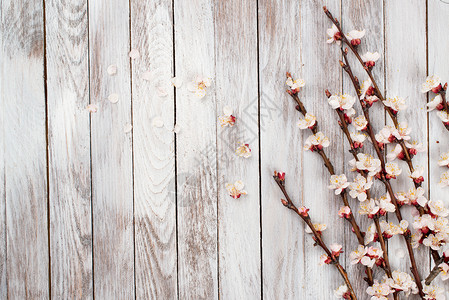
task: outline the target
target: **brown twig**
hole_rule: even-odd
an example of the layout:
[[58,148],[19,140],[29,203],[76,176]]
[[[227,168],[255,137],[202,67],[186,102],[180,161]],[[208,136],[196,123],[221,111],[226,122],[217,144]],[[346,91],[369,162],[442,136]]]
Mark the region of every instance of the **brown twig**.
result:
[[[446,100],[446,96],[447,86],[448,84],[446,83],[440,90],[438,93],[442,98],[443,105],[443,109],[448,115],[449,113],[449,108],[448,104]],[[442,122],[445,128],[449,131],[449,123]]]
[[[364,245],[364,236],[359,227],[352,213],[351,213],[346,219],[351,225],[360,245]],[[323,149],[318,149],[317,152],[321,156],[325,166],[331,175],[335,175],[335,173],[333,165]],[[296,109],[304,116],[308,113],[304,105],[296,93],[289,93],[296,103],[297,104]],[[365,279],[370,286],[374,283],[372,269],[368,267],[366,269],[367,278]],[[352,210],[349,203],[347,198],[347,194],[344,189],[340,194],[342,200],[344,205],[348,207]],[[317,121],[311,129],[312,133],[315,134],[318,132],[318,123]]]
[[425,280],[425,284],[428,285],[440,274],[441,270],[442,269],[438,266],[444,261],[444,258],[442,257],[437,261],[435,261],[435,265],[434,267],[429,274]]
[[285,183],[284,179],[280,179],[275,171],[274,179],[286,199],[282,201],[283,205],[296,213],[306,224],[312,232],[315,244],[321,247],[330,259],[332,264],[337,268],[340,274],[344,280],[348,288],[350,293],[351,299],[356,300],[357,298],[354,291],[349,279],[346,271],[339,263],[338,257],[337,257],[331,252],[322,239],[321,233],[316,230],[310,217],[307,212],[300,212],[298,208],[294,205],[285,188]]

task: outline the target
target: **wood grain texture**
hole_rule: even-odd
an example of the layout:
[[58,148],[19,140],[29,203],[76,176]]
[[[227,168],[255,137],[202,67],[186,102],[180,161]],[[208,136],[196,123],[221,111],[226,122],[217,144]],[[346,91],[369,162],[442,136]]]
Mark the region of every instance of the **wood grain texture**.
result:
[[46,1],[46,28],[47,88],[49,168],[51,271],[51,296],[57,298],[73,298],[84,299],[93,298],[92,250],[90,146],[90,126],[89,113],[86,108],[89,103],[88,39],[87,0],[70,2]]
[[[131,1],[131,39],[132,48],[138,49],[141,54],[141,58],[132,63],[133,119],[135,217],[136,281],[136,298],[141,299],[177,299],[177,268],[176,221],[174,135],[173,131],[174,119],[174,92],[170,80],[173,70],[173,35],[172,2],[164,0],[151,2],[137,1]],[[164,126],[159,128],[152,125],[154,118],[163,118]],[[144,80],[142,75],[149,71],[151,75],[150,81]],[[158,89],[163,89],[168,95],[161,96]]]
[[1,96],[4,127],[2,139],[7,143],[4,155],[4,184],[6,209],[7,235],[7,292],[10,299],[38,298],[49,299],[49,269],[47,211],[47,194],[46,127],[44,80],[44,21],[42,1],[14,1],[2,0],[1,16],[3,32],[1,73],[2,81]]
[[[217,136],[218,183],[219,255],[219,291],[221,299],[261,299],[260,219],[259,196],[259,156],[258,111],[257,16],[257,7],[255,1],[243,2],[238,0],[217,2],[215,12],[216,84],[217,114],[222,115],[224,105],[232,108],[237,119],[235,126],[231,128],[219,126]],[[232,199],[225,187],[226,182],[233,183],[237,180],[242,180],[245,184],[245,189],[249,194],[238,199]],[[240,143],[248,143],[253,155],[247,159],[236,155],[235,151]]]
[[[359,30],[365,29],[366,33],[362,40],[361,44],[358,48],[360,53],[372,52],[377,51],[382,54],[384,49],[384,31],[383,2],[375,0],[362,1],[358,0],[342,0],[342,25],[346,32],[354,29]],[[365,291],[368,286],[363,279],[366,276],[361,265],[352,265],[347,262],[346,267],[350,277],[352,278],[357,295],[361,300],[367,296]],[[377,133],[385,124],[385,115],[383,106],[375,104],[370,111],[370,116],[373,123],[373,127]],[[355,217],[362,231],[366,231],[373,221],[358,213],[359,203],[358,199],[352,199],[350,202]],[[349,51],[348,57],[354,74],[359,78],[360,82],[368,78],[365,71],[357,60],[355,56]],[[384,55],[376,63],[374,71],[374,77],[382,90],[384,86]],[[346,254],[347,255],[358,247],[358,242],[354,239],[349,226],[345,226]],[[348,177],[351,180],[356,177],[355,173],[350,173],[351,168],[347,163],[354,157],[348,152],[350,148],[345,139],[345,170]],[[352,83],[346,72],[343,72],[343,91],[353,96],[357,96]],[[384,185],[378,180],[370,190],[372,197],[380,197],[386,193]],[[368,137],[364,145],[363,152],[368,153],[376,157],[376,154]],[[357,112],[357,116],[363,114],[358,100],[354,106]],[[378,276],[383,276],[383,272],[379,269]],[[352,131],[356,130],[351,126]],[[379,244],[375,245],[380,248]]]
[[[303,185],[301,178],[304,174],[303,169],[302,144],[301,140],[302,134],[296,125],[298,118],[298,114],[285,91],[285,72],[289,71],[298,77],[302,76],[300,58],[300,43],[298,30],[300,26],[300,18],[299,1],[278,1],[264,0],[259,2],[259,80],[261,111],[263,105],[266,117],[261,120],[260,132],[261,146],[261,193],[262,227],[262,259],[263,299],[304,299],[305,280],[304,255],[304,226],[300,219],[291,212],[283,207],[280,201],[281,193],[272,178],[274,170],[286,172],[286,189],[297,204],[304,203],[302,199]],[[273,109],[272,115],[267,114]]]
[[[386,1],[385,5],[386,65],[386,97],[400,96],[407,99],[408,109],[399,113],[399,122],[407,121],[412,131],[411,138],[423,143],[426,149],[428,144],[427,127],[422,125],[427,123],[426,111],[422,108],[426,98],[420,91],[423,80],[426,76],[426,5],[425,1],[416,0],[414,1]],[[402,256],[397,254],[401,249],[406,250],[404,239],[391,239],[389,243],[390,263],[393,270],[409,271],[410,261],[408,255]],[[413,186],[413,182],[408,178],[409,171],[407,165],[403,162],[399,162],[403,175],[391,182],[395,191],[406,191]],[[415,259],[419,262],[419,269],[421,277],[429,273],[429,256],[428,249],[415,249]],[[420,166],[424,167],[426,175],[428,168],[428,158],[426,153],[420,153],[413,158],[414,167]],[[403,216],[411,225],[412,219],[411,214],[413,207],[404,207],[401,211]],[[428,186],[427,177],[422,186],[426,191]],[[387,116],[387,123],[392,124],[391,120]],[[397,224],[396,218],[389,219]]]
[[[94,270],[94,296],[103,299],[109,299],[113,298],[128,299],[134,298],[133,206],[132,140],[132,132],[126,132],[125,128],[132,123],[131,108],[130,61],[128,55],[130,43],[129,12],[129,2],[122,0],[113,2],[103,0],[99,1],[89,1],[89,45],[90,67],[90,95],[91,103],[98,105],[98,112],[91,115],[92,179],[93,248]],[[105,69],[112,64],[116,65],[118,70],[116,76],[110,76]],[[119,94],[119,101],[114,104],[107,100],[108,96],[114,93]]]
[[[5,147],[6,145],[4,137],[0,141],[0,184],[2,187],[0,190],[0,257],[0,298],[5,299],[7,298],[7,255],[6,210],[5,171]],[[0,130],[2,137],[5,134],[4,111],[3,97],[0,97]],[[4,30],[3,21],[2,19],[0,29],[0,51],[2,59],[4,54],[3,47],[3,42]],[[5,75],[0,67],[0,95],[3,96],[3,85]],[[3,10],[3,7],[0,1],[0,16]]]
[[[328,45],[326,31],[329,27],[329,21],[322,8],[323,4],[319,1],[302,1],[301,6],[301,52],[300,57],[302,65],[302,78],[306,81],[306,85],[300,95],[307,109],[317,117],[319,128],[331,141],[331,146],[324,151],[333,163],[336,174],[344,173],[343,155],[344,137],[342,132],[336,125],[336,114],[329,105],[324,90],[328,89],[332,91],[340,91],[342,84],[341,68],[336,60],[340,53],[340,49],[334,45]],[[304,154],[303,169],[303,202],[310,209],[310,213],[315,223],[324,223],[328,225],[324,238],[327,244],[338,243],[344,246],[344,227],[349,225],[338,217],[337,213],[342,204],[340,197],[334,195],[334,191],[328,189],[330,176],[320,156],[307,150]],[[333,290],[344,283],[338,274],[334,268],[318,268],[319,258],[323,253],[318,247],[313,247],[313,240],[308,235],[304,242],[305,251],[304,255],[305,261],[305,294],[304,298],[328,299],[334,297]],[[340,1],[336,1],[326,4],[335,16],[341,16]],[[311,134],[307,131],[303,131],[303,142]],[[351,234],[350,238],[356,241],[356,236]],[[345,262],[342,256],[341,263]],[[309,287],[314,286],[313,291]],[[315,278],[320,278],[319,282]]]
[[[216,150],[217,128],[217,120],[215,90],[214,9],[214,1],[206,0],[185,1],[181,0],[174,0],[175,47],[175,75],[183,80],[185,84],[183,89],[178,89],[176,93],[176,123],[181,128],[177,138],[177,205],[178,237],[178,282],[180,299],[218,299],[217,205],[217,155]],[[194,80],[198,75],[212,78],[212,86],[208,88],[206,97],[200,100],[187,90],[185,85]]]
[[[442,82],[449,82],[449,59],[446,49],[449,49],[449,39],[445,33],[445,28],[449,27],[449,20],[447,17],[449,14],[449,5],[447,1],[431,0],[428,3],[428,75],[435,74],[441,77]],[[429,122],[429,175],[430,199],[443,201],[447,208],[449,205],[448,187],[444,188],[438,186],[441,174],[448,168],[439,167],[437,163],[440,155],[449,151],[449,133],[443,126],[435,111],[428,114]],[[446,280],[444,283],[440,278],[436,278],[435,283],[446,289],[446,298],[449,297],[449,288]],[[429,93],[429,102],[434,98],[433,93]],[[420,105],[424,108],[422,101]]]

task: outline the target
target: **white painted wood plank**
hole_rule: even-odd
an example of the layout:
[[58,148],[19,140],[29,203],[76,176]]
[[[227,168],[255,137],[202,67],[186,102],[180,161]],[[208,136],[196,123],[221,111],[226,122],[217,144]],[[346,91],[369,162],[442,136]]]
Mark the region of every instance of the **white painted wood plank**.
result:
[[[3,188],[0,189],[0,259],[0,298],[5,299],[7,298],[7,252],[7,246],[6,242],[7,237],[6,232],[6,202],[5,179],[5,139],[3,138],[0,141],[0,183]],[[2,108],[0,115],[0,131],[3,137],[4,136],[5,132],[4,114],[3,103],[3,96],[0,100],[0,108]],[[4,26],[0,26],[0,46],[2,58],[3,60],[3,46]],[[0,70],[0,95],[3,95],[3,81],[6,75]],[[2,14],[3,8],[0,1],[0,15]]]
[[[98,112],[91,115],[92,176],[92,192],[94,263],[94,296],[101,299],[109,299],[113,298],[128,299],[134,298],[133,206],[132,143],[132,133],[125,130],[131,122],[130,63],[128,55],[130,42],[129,13],[129,1],[122,0],[118,1],[88,1],[89,21],[90,92],[91,103],[98,105]],[[111,77],[107,72],[107,67],[113,64],[117,66],[117,74]],[[108,99],[109,94],[118,94],[118,103],[112,103]]]
[[7,232],[7,280],[8,298],[13,299],[37,298],[39,299],[49,299],[49,269],[47,211],[47,172],[46,149],[46,123],[44,81],[44,21],[42,1],[16,1],[2,0],[1,5],[2,36],[3,42],[1,53],[1,102],[4,126],[2,138],[5,142],[4,163],[4,179],[3,186],[5,193]]
[[[428,75],[435,74],[439,75],[444,83],[449,81],[449,58],[447,54],[447,49],[449,49],[449,40],[446,29],[449,27],[449,5],[447,1],[431,0],[428,3]],[[441,153],[449,152],[449,133],[444,127],[437,115],[435,110],[429,114],[429,172],[430,198],[434,200],[442,200],[447,208],[449,205],[449,189],[438,186],[438,182],[443,171],[447,171],[447,168],[439,167],[437,162]],[[434,282],[446,289],[446,297],[449,297],[449,288],[447,282],[443,282],[438,277]],[[433,99],[434,94],[429,92],[429,101]],[[424,108],[423,102],[419,102],[420,108]],[[421,78],[422,82],[425,79]]]
[[303,299],[305,286],[304,259],[304,226],[300,219],[287,209],[282,206],[280,199],[282,195],[272,177],[274,170],[286,172],[286,189],[298,204],[304,203],[302,199],[303,185],[300,176],[303,176],[301,131],[296,127],[298,114],[285,91],[285,71],[291,71],[298,77],[303,75],[300,68],[300,47],[299,34],[296,29],[300,28],[300,18],[299,1],[278,1],[264,0],[259,2],[259,54],[260,92],[261,114],[264,110],[267,116],[267,109],[262,110],[262,105],[268,109],[274,108],[273,115],[265,118],[260,127],[261,150],[261,197],[262,219],[262,257],[263,299]]
[[[177,262],[175,177],[174,136],[173,130],[174,120],[174,91],[170,80],[173,70],[173,33],[172,0],[150,1],[131,1],[131,47],[140,50],[141,58],[132,63],[134,169],[135,223],[135,242],[136,298],[141,299],[177,299]],[[152,123],[157,118],[162,118],[165,124],[161,127],[155,127]],[[159,88],[164,89],[168,95],[160,95]],[[150,75],[149,81],[143,78],[148,70]]]
[[[407,99],[408,109],[398,114],[400,122],[407,121],[412,129],[412,139],[421,142],[427,149],[427,118],[423,103],[425,103],[425,96],[420,93],[421,84],[426,75],[426,2],[419,0],[411,1],[401,0],[399,1],[386,1],[385,5],[386,65],[386,97],[400,96]],[[407,254],[403,257],[396,255],[400,249],[406,250],[404,239],[392,238],[389,242],[390,263],[393,270],[398,269],[409,273],[410,260]],[[414,185],[408,176],[409,172],[407,165],[403,162],[399,162],[404,174],[391,182],[395,192],[406,191]],[[429,252],[423,247],[414,251],[421,278],[429,272]],[[413,158],[414,167],[420,166],[424,167],[427,174],[428,160],[426,153],[420,153]],[[415,208],[405,207],[400,209],[404,218],[412,222],[411,211]],[[428,183],[426,175],[422,187],[427,190]],[[396,218],[391,215],[390,220],[397,222]],[[387,123],[392,124],[388,116]]]
[[213,78],[212,86],[208,88],[206,97],[200,100],[187,90],[185,86],[176,92],[176,122],[180,127],[180,131],[177,135],[177,187],[178,257],[179,299],[218,299],[217,206],[216,131],[217,122],[214,79],[215,73],[214,32],[214,12],[213,1],[207,0],[186,1],[176,0],[174,4],[175,46],[175,75],[185,81],[192,81],[199,75]]
[[[233,128],[219,126],[217,135],[218,177],[219,259],[219,291],[221,299],[261,299],[261,291],[260,227],[259,190],[259,152],[258,121],[257,20],[257,8],[255,0],[245,2],[235,0],[218,2],[215,8],[215,26],[216,30],[215,41],[216,55],[217,115],[223,115],[223,106],[232,107],[237,120]],[[232,199],[225,187],[226,182],[233,183],[237,180],[242,180],[245,184],[245,189],[249,194],[238,199]],[[248,143],[253,156],[247,158],[239,157],[234,153],[240,143]]]
[[[366,33],[358,49],[361,54],[366,53],[366,51],[378,51],[384,57],[384,37],[383,14],[383,2],[375,0],[342,0],[342,14],[341,23],[346,33],[353,29],[360,30],[365,29]],[[362,279],[367,276],[360,265],[352,265],[347,263],[346,268],[350,277],[353,281],[353,285],[357,295],[361,299],[367,298],[366,289],[369,285]],[[370,110],[370,117],[373,123],[373,128],[378,131],[385,125],[385,116],[384,111],[381,105],[374,105]],[[355,217],[362,231],[366,231],[373,221],[358,213],[359,203],[358,199],[352,199],[350,202]],[[349,52],[348,56],[353,73],[358,77],[360,82],[368,78],[365,71],[352,53],[348,48]],[[353,237],[351,233],[351,227],[345,226],[346,246],[346,256],[358,247],[358,242]],[[382,89],[384,87],[384,58],[376,62],[374,77]],[[346,72],[343,72],[343,91],[355,97],[357,96],[352,83]],[[348,177],[351,180],[356,177],[356,173],[351,174],[348,162],[353,158],[352,154],[348,152],[350,148],[345,139],[345,170]],[[384,185],[378,180],[370,190],[372,197],[378,197],[386,193]],[[367,139],[364,144],[363,152],[376,156],[372,143]],[[358,100],[354,106],[358,115],[362,115],[362,111]],[[378,277],[384,274],[380,269]],[[375,245],[380,248],[380,244]],[[354,131],[354,127],[350,127]]]
[[[342,132],[336,125],[336,115],[329,105],[324,90],[328,89],[332,91],[339,91],[342,86],[342,74],[340,65],[336,60],[340,55],[340,49],[334,45],[330,46],[326,43],[327,37],[326,31],[329,27],[329,20],[323,11],[321,2],[313,1],[302,1],[301,6],[301,49],[302,77],[306,82],[304,90],[300,95],[308,111],[316,115],[320,130],[331,140],[331,146],[324,150],[334,166],[336,174],[342,174],[344,170],[343,159],[344,155],[343,150],[344,141]],[[337,213],[342,204],[341,196],[335,196],[333,191],[328,189],[330,176],[320,156],[315,153],[308,151],[303,154],[304,160],[302,164],[303,170],[302,176],[303,186],[302,197],[306,206],[310,208],[310,213],[313,218],[314,222],[327,223],[328,229],[325,233],[324,238],[327,244],[338,243],[345,247],[344,251],[348,251],[344,244],[344,229],[349,224],[338,217]],[[333,293],[336,288],[344,283],[334,268],[318,268],[319,257],[323,254],[318,247],[312,247],[313,241],[310,236],[307,236],[304,243],[305,247],[305,298],[329,299],[335,297]],[[332,11],[335,16],[340,16],[340,0],[327,4],[328,9]],[[303,131],[303,142],[311,133]],[[356,240],[356,236],[351,234],[349,238]],[[344,255],[340,260],[344,266]],[[289,126],[296,126],[294,123]]]
[[46,1],[46,18],[47,96],[48,119],[50,219],[51,271],[51,296],[58,298],[92,298],[93,279],[92,270],[91,186],[90,153],[90,126],[89,113],[86,108],[89,103],[88,39],[87,1],[82,0],[69,3],[57,1]]

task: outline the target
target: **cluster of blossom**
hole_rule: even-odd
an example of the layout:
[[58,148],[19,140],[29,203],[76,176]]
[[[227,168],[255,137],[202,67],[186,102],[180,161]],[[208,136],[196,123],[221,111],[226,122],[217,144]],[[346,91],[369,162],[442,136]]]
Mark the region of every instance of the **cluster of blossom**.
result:
[[445,126],[449,126],[449,116],[448,111],[445,110],[445,106],[443,98],[440,93],[443,88],[440,77],[436,75],[432,75],[427,77],[425,82],[423,84],[421,90],[422,93],[432,92],[437,95],[427,104],[428,111],[431,111],[435,109],[438,110],[437,114],[440,119],[444,124]]
[[[447,152],[442,154],[441,155],[438,162],[438,164],[439,166],[449,168],[449,152]],[[449,186],[449,170],[445,170],[447,171],[443,172],[440,178],[440,180],[439,185],[445,187],[445,186]]]
[[[342,245],[338,244],[332,244],[329,246],[331,253],[331,254],[334,258],[338,258],[343,251],[342,250]],[[320,260],[319,265],[322,266],[326,264],[330,264],[333,260],[332,257],[326,254],[324,254],[320,256]]]
[[428,203],[429,213],[421,216],[416,216],[412,225],[416,232],[413,236],[413,246],[417,247],[422,244],[434,250],[440,250],[442,246],[443,246],[449,242],[449,220],[446,218],[449,214],[449,210],[445,208],[443,202],[430,200]]
[[354,265],[360,263],[365,266],[372,268],[375,264],[378,266],[382,265],[384,261],[383,256],[383,251],[379,248],[372,246],[367,246],[359,245],[357,249],[354,251],[350,253],[349,257],[351,261],[351,264]]
[[356,100],[355,98],[347,94],[340,94],[338,95],[331,95],[328,99],[329,105],[334,109],[338,109],[344,113],[345,120],[349,125],[352,121],[352,116],[354,116],[356,112],[355,111],[353,107],[354,104]]
[[[408,273],[397,271],[393,271],[390,278],[385,274],[380,282],[376,280],[373,285],[367,288],[366,291],[371,300],[384,300],[391,299],[391,296],[396,292],[403,292],[407,298],[410,294],[418,294],[418,288],[412,277]],[[438,300],[445,299],[445,293],[444,289],[433,284],[427,285],[423,281],[423,287],[424,299],[431,300]],[[351,299],[347,285],[342,285],[333,292],[338,299]]]
[[[305,150],[318,151],[329,146],[330,142],[329,138],[325,136],[323,132],[317,132],[311,135],[306,139],[304,147]],[[300,88],[304,86],[305,84],[304,80],[300,79],[293,79],[290,73],[287,73],[287,78],[286,83],[289,88],[290,89],[286,91],[290,94],[296,94],[299,92]],[[297,125],[301,129],[309,129],[313,130],[316,126],[316,116],[310,113],[306,113],[306,114],[303,118],[299,120]]]
[[[386,144],[397,143],[393,150],[387,155],[388,161],[382,171],[381,161],[367,154],[358,153],[357,158],[350,161],[353,171],[359,172],[353,182],[349,182],[344,174],[331,176],[329,188],[335,190],[335,194],[339,194],[347,188],[351,197],[360,200],[359,213],[370,218],[376,218],[396,209],[388,194],[377,199],[368,199],[367,191],[371,188],[374,178],[394,179],[403,172],[394,159],[404,160],[426,150],[422,144],[416,141],[412,141],[410,136],[411,130],[406,122],[401,122],[395,126],[385,126],[375,137],[378,147],[383,150]],[[446,218],[449,213],[441,201],[428,201],[424,196],[425,192],[423,188],[419,187],[396,194],[398,206],[411,205],[422,207],[426,213],[421,216],[416,216],[413,225],[417,232],[414,236],[415,245],[423,244],[430,247],[434,250],[438,250],[449,241],[449,222]],[[403,291],[406,297],[411,293],[416,294],[420,291],[410,274],[394,270],[390,276],[385,275],[381,282],[375,281],[373,285],[367,288],[366,292],[371,296],[371,300],[378,299],[391,299],[394,292]],[[367,120],[363,114],[353,118],[355,111],[353,107],[354,99],[348,95],[331,95],[328,100],[332,108],[344,112],[345,120],[355,128],[357,132],[349,134],[354,141],[354,148],[361,148],[366,137],[363,132],[368,131],[369,125]],[[382,250],[369,244],[379,240],[376,224],[372,224],[365,233],[365,246],[361,245],[354,251],[350,253],[351,264],[360,263],[368,267],[379,266],[383,264]],[[438,115],[449,131],[449,111],[440,92],[442,89],[446,90],[447,84],[443,87],[439,78],[435,76],[429,76],[423,86],[422,92],[431,91],[438,94],[428,105],[429,110],[439,109]],[[366,32],[354,30],[344,36],[334,23],[327,31],[329,44],[334,42],[340,45],[345,36],[353,47],[357,47]],[[395,235],[410,233],[407,221],[403,220],[398,225],[382,220],[379,225],[384,239],[388,239]],[[361,84],[359,93],[362,104],[369,108],[379,100],[372,82],[369,78]],[[393,116],[407,108],[406,99],[399,97],[391,97],[384,100],[383,104]],[[424,299],[444,299],[444,290],[434,285],[427,285],[423,282]],[[376,61],[380,58],[380,54],[376,52],[368,52],[360,56],[365,66],[369,70],[375,66]],[[446,280],[449,276],[449,250],[443,253],[444,262],[439,265],[442,279]],[[416,168],[410,175],[415,184],[420,185],[423,181],[424,168]],[[345,284],[334,291],[337,298],[350,299],[349,289]],[[337,214],[343,218],[348,218],[352,213],[348,206],[342,206]],[[449,168],[449,152],[441,155],[439,165]],[[441,176],[440,185],[449,185],[449,170]]]
[[359,214],[361,215],[365,215],[369,218],[371,219],[377,216],[383,216],[387,214],[387,212],[395,212],[395,207],[391,200],[390,196],[387,194],[383,196],[375,199],[368,199],[360,203]]
[[[241,195],[246,195],[247,193],[244,189],[243,191],[244,184],[240,179],[234,183],[226,183],[225,186],[229,194],[232,198],[237,199],[241,197]],[[233,114],[233,109],[226,105],[223,109],[223,115],[219,116],[219,121],[222,127],[233,127],[236,122],[236,118]],[[248,143],[239,143],[235,151],[236,155],[245,158],[249,158],[252,154]],[[205,89],[208,85],[205,83],[201,84],[201,82],[196,85],[197,87],[197,93],[200,93],[201,88],[204,88],[204,92],[205,94]]]
[[[407,232],[408,228],[408,222],[405,220],[403,220],[397,225],[392,222],[388,222],[383,220],[380,223],[381,232],[384,239],[388,239],[396,235],[403,234]],[[375,224],[371,224],[365,233],[364,241],[365,239],[365,245],[367,245],[371,243],[372,242],[377,242],[379,238],[378,235]]]

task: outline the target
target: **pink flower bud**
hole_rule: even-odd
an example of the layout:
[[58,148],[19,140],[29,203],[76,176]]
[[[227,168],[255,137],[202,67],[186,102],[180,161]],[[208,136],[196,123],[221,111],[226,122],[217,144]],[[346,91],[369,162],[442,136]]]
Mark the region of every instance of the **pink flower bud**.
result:
[[359,45],[360,45],[361,41],[360,39],[352,39],[351,42],[351,44],[355,47]]
[[308,213],[309,209],[303,206],[302,206],[298,208],[298,211],[300,215],[304,217],[308,217]]
[[437,87],[433,88],[432,87],[432,92],[436,93],[440,93],[438,92],[442,89],[442,85],[440,83]]

